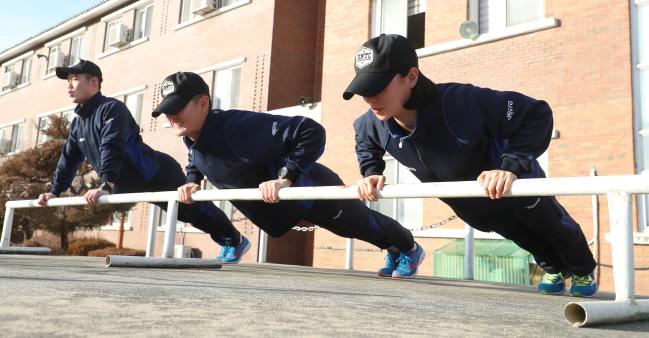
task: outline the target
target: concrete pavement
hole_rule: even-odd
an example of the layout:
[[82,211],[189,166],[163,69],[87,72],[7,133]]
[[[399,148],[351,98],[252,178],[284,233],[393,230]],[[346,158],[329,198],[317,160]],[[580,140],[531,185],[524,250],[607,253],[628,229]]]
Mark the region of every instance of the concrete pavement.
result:
[[[214,270],[114,268],[106,268],[101,258],[77,257],[0,255],[0,337],[177,337],[252,336],[334,336],[375,337],[379,336],[466,337],[504,336],[511,337],[649,337],[649,321],[588,328],[574,328],[564,320],[562,310],[564,305],[575,299],[561,296],[541,296],[535,292],[534,287],[422,277],[411,280],[394,280],[376,277],[374,273],[267,264],[241,264]],[[613,299],[613,294],[599,295],[599,299]]]

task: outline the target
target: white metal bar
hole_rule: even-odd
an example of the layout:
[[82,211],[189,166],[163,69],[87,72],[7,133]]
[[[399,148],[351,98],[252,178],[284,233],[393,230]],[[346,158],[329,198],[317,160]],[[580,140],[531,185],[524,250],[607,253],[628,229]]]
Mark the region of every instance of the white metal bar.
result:
[[8,206],[5,210],[5,214],[2,233],[0,240],[0,248],[8,248],[10,245],[10,240],[12,228],[14,209]]
[[474,280],[474,230],[469,224],[465,223],[465,235],[464,242],[465,246],[464,259],[464,279],[470,280]]
[[[527,179],[514,180],[510,193],[504,197],[523,196],[548,196],[605,194],[616,191],[625,191],[629,193],[649,194],[649,177],[638,175],[618,176],[574,177]],[[380,193],[380,198],[426,198],[430,197],[445,198],[474,197],[485,197],[483,188],[475,181],[463,181],[459,182],[445,182],[386,185]],[[325,186],[321,187],[295,187],[280,189],[279,194],[280,199],[291,200],[357,199],[356,186],[343,187],[339,186]],[[200,190],[192,195],[193,199],[197,201],[232,200],[261,200],[261,193],[257,188],[241,189]],[[156,202],[167,202],[178,197],[176,191],[163,192],[106,195],[99,198],[98,203],[102,204],[115,203]],[[48,206],[77,205],[86,205],[83,197],[54,198],[48,201]],[[7,201],[6,207],[21,208],[40,207],[36,200]]]
[[174,257],[174,249],[176,230],[177,219],[178,205],[178,201],[174,199],[168,201],[166,224],[167,226],[165,233],[162,257],[166,258],[170,258]]
[[633,249],[632,219],[631,198],[630,194],[625,192],[612,192],[607,194],[609,207],[611,240],[614,280],[616,295],[616,301],[621,301],[634,300],[634,272]]
[[47,247],[14,247],[9,246],[7,247],[0,247],[0,254],[18,254],[39,255],[48,255],[51,253],[51,249]]
[[347,238],[346,241],[346,258],[345,269],[349,270],[353,270],[353,260],[354,244],[354,240],[351,238]]
[[157,225],[155,221],[157,215],[159,211],[159,207],[153,204],[151,204],[149,216],[148,229],[147,240],[146,253],[146,257],[153,257],[155,252],[156,232]]
[[625,301],[604,301],[574,302],[568,303],[564,308],[564,316],[568,322],[577,327],[581,327],[605,324],[610,324],[634,321],[649,320],[649,300],[629,300]]
[[105,261],[107,267],[130,267],[153,268],[221,268],[223,263],[220,259],[206,259],[184,258],[147,257],[121,256],[114,256],[108,255]]
[[267,245],[268,237],[267,233],[260,229],[259,230],[259,243],[258,258],[258,262],[261,263],[265,263],[266,261],[267,249]]

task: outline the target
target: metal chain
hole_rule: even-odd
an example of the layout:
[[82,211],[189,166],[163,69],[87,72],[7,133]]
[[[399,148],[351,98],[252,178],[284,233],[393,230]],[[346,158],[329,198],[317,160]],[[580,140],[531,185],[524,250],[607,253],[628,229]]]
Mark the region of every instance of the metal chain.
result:
[[[435,223],[424,225],[418,228],[406,228],[412,232],[417,231],[421,231],[434,228],[440,227],[444,225],[457,218],[457,215],[452,215],[447,218]],[[296,226],[292,228],[292,230],[299,231],[307,232],[314,231],[321,228],[321,227],[315,225],[306,227]],[[248,220],[247,216],[240,218],[230,220],[234,223]]]

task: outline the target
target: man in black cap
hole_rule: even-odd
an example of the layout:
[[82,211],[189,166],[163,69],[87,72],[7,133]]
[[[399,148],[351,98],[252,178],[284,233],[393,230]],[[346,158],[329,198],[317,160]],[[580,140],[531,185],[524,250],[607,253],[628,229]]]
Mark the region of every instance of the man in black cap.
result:
[[162,82],[161,93],[163,100],[153,112],[153,117],[165,114],[177,136],[181,136],[189,151],[189,163],[187,167],[187,184],[179,188],[181,202],[193,203],[191,194],[201,189],[199,183],[205,176],[217,188],[259,188],[264,202],[256,201],[232,201],[234,205],[255,224],[272,236],[277,237],[286,233],[302,219],[329,230],[342,237],[361,239],[387,250],[390,264],[378,271],[380,276],[398,278],[413,278],[424,257],[424,250],[414,240],[410,231],[404,228],[396,221],[370,209],[358,200],[325,200],[279,201],[278,192],[281,188],[294,186],[343,185],[342,180],[330,169],[316,162],[323,152],[325,143],[325,132],[323,126],[308,118],[299,116],[289,117],[238,110],[212,110],[209,88],[198,74],[180,72],[169,76]]
[[[86,192],[84,197],[89,204],[94,204],[100,196],[115,193],[150,192],[175,190],[187,181],[180,165],[170,155],[154,150],[144,143],[139,133],[140,129],[126,106],[116,99],[103,96],[100,91],[102,80],[101,68],[89,61],[82,60],[70,67],[56,67],[56,76],[68,82],[68,94],[77,105],[75,109],[76,117],[71,123],[69,136],[58,162],[50,191],[39,195],[38,203],[46,207],[48,199],[56,197],[68,189],[81,162],[86,158],[94,168],[101,180],[100,187]],[[222,247],[222,258],[224,263],[237,263],[249,247],[249,243],[234,227],[223,212],[210,202],[201,202],[193,205],[180,205],[178,212],[178,220],[191,223],[195,227],[210,234],[211,238]],[[154,203],[166,210],[167,203]]]
[[355,58],[355,77],[342,95],[347,101],[355,94],[362,96],[370,109],[355,121],[356,150],[361,172],[364,178],[358,181],[360,199],[374,201],[385,182],[383,157],[386,152],[408,168],[422,182],[477,180],[485,189],[486,198],[442,198],[460,218],[481,231],[494,231],[511,240],[534,255],[536,261],[546,272],[538,288],[543,294],[563,294],[565,288],[564,279],[572,276],[571,296],[593,296],[597,289],[592,273],[596,265],[581,229],[554,197],[523,197],[500,199],[510,191],[511,183],[518,178],[538,178],[546,176],[536,159],[549,145],[553,122],[551,110],[547,103],[510,91],[504,92],[457,83],[435,84],[424,76],[418,68],[418,58],[415,50],[406,38],[398,35],[382,35],[365,42],[357,52]]

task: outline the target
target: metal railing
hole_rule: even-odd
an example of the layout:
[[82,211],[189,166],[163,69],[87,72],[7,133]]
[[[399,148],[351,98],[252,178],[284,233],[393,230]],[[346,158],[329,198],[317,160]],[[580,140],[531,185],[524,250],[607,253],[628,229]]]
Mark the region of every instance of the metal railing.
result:
[[[636,175],[621,176],[574,177],[515,180],[508,196],[607,195],[608,199],[614,279],[616,297],[615,301],[570,302],[563,310],[567,320],[575,326],[582,326],[645,319],[649,319],[649,300],[635,300],[632,217],[631,194],[649,194],[649,177]],[[206,260],[172,259],[176,228],[176,220],[178,204],[176,191],[164,192],[108,195],[100,197],[98,203],[168,202],[166,228],[162,258],[144,257],[126,257],[116,256],[107,258],[107,264],[114,263],[116,259],[126,266],[165,266],[173,261],[192,262]],[[485,197],[483,188],[475,181],[449,182],[387,185],[380,194],[380,198],[442,198]],[[280,200],[358,199],[355,186],[345,187],[329,187],[304,187],[286,188],[279,191]],[[261,192],[257,189],[228,189],[226,190],[205,190],[194,193],[192,198],[197,201],[232,200],[261,200]],[[13,209],[40,207],[35,200],[7,201],[2,236],[0,240],[0,249],[10,248],[9,241],[13,219]],[[48,206],[77,205],[87,204],[82,197],[50,199]],[[347,260],[350,268],[352,251],[348,244]],[[151,255],[153,248],[147,245],[147,256]],[[152,243],[153,232],[149,230],[149,244]],[[220,262],[211,262],[219,266]]]

